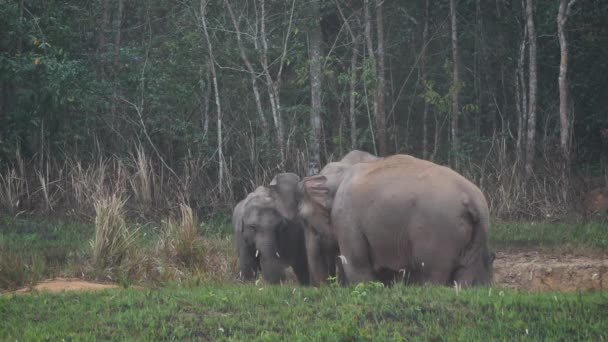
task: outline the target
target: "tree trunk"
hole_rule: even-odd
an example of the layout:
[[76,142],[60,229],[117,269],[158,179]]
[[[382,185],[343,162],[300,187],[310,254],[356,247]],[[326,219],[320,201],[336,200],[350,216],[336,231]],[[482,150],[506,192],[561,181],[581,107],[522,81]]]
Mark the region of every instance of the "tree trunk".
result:
[[[375,55],[373,47],[372,34],[371,30],[372,26],[370,10],[370,5],[369,0],[364,0],[364,33],[367,50],[367,55],[368,60],[371,59],[371,63],[364,63],[373,69],[368,71],[372,80],[376,80],[377,72],[376,68],[377,64],[375,60]],[[378,105],[377,100],[377,91],[375,91],[377,85],[374,85],[373,108],[373,112],[374,118],[378,118]],[[373,130],[370,123],[370,129],[373,133]],[[378,154],[380,152],[374,151]],[[375,142],[373,146],[376,146]],[[376,131],[378,129],[376,126]]]
[[[427,69],[427,55],[428,33],[429,11],[429,0],[424,0],[424,25],[422,35],[422,42],[420,62],[421,78],[425,90],[428,82]],[[423,118],[422,117],[423,125],[423,134],[422,151],[423,159],[427,159],[428,157],[428,102],[424,99]]]
[[256,74],[245,52],[242,42],[241,33],[238,22],[234,14],[231,6],[228,0],[223,0],[228,10],[231,20],[236,31],[237,38],[237,42],[241,58],[245,65],[250,75],[254,97],[258,114],[264,133],[268,133],[268,124],[262,108],[261,97],[258,89],[257,80]]
[[101,0],[102,14],[99,30],[98,40],[97,53],[98,58],[100,58],[100,62],[98,66],[100,74],[103,81],[105,74],[104,66],[105,62],[103,58],[98,57],[106,51],[106,32],[108,31],[110,16],[110,11],[109,0]]
[[114,29],[114,46],[113,63],[116,68],[120,54],[121,38],[121,32],[122,20],[124,13],[124,0],[118,0],[118,11],[113,23]]
[[354,30],[351,26],[348,19],[344,15],[339,0],[336,0],[336,6],[345,26],[351,37],[351,59],[350,78],[349,109],[350,131],[351,149],[353,150],[358,148],[357,139],[356,110],[356,99],[357,77],[357,65],[359,49],[359,34],[355,34]]
[[[278,85],[280,81],[283,63],[286,52],[286,46],[290,33],[290,29],[287,32],[282,56],[278,73],[275,81],[270,74],[268,59],[268,46],[266,32],[266,17],[265,0],[261,0],[260,3],[261,8],[260,31],[263,50],[261,61],[268,88],[269,100],[271,107],[277,138],[277,145],[279,146],[279,150],[281,165],[284,165],[285,161],[285,143],[282,119]],[[293,5],[292,7],[292,15],[293,13]],[[290,22],[290,27],[291,29],[291,20]]]
[[529,42],[529,84],[527,132],[525,170],[526,176],[530,176],[532,174],[534,158],[535,146],[536,120],[537,74],[537,40],[534,19],[534,5],[533,0],[526,0],[526,18]]
[[312,24],[309,35],[310,39],[309,43],[310,51],[310,66],[311,108],[309,140],[308,144],[309,148],[308,175],[315,175],[319,173],[320,169],[320,148],[321,126],[321,111],[322,107],[321,98],[322,79],[321,64],[321,44],[322,36],[320,24],[320,7],[319,0],[314,0],[310,2],[312,14]]
[[207,137],[209,125],[209,100],[211,92],[210,75],[210,66],[208,63],[205,67],[204,78],[203,77],[203,68],[201,68],[200,77],[200,81],[201,93],[202,95],[200,112],[201,116],[201,128],[203,132],[203,138]]
[[384,0],[376,0],[376,23],[378,44],[376,60],[377,60],[377,75],[376,96],[377,110],[375,114],[376,118],[377,137],[378,141],[379,155],[384,157],[387,153],[387,132],[385,106],[385,88],[386,84],[385,73],[384,33],[384,29],[383,6]]
[[452,151],[451,155],[453,163],[451,164],[458,170],[459,158],[458,126],[458,120],[460,109],[460,104],[459,100],[460,90],[459,65],[459,54],[456,11],[456,0],[450,0],[451,33],[452,52],[453,62],[453,82],[452,97],[451,120],[451,147]]
[[209,63],[215,95],[215,100],[217,112],[217,134],[218,156],[218,187],[220,195],[223,195],[223,186],[224,182],[223,177],[224,167],[222,143],[222,114],[218,88],[217,77],[212,46],[207,28],[206,16],[206,12],[205,12],[208,0],[201,0],[201,14],[202,26],[207,44]]
[[353,40],[351,50],[351,68],[350,83],[349,106],[350,132],[351,148],[353,150],[358,148],[357,135],[356,112],[356,98],[357,76],[357,63],[358,59],[359,47],[358,37]]
[[568,51],[567,40],[565,30],[565,26],[571,11],[572,6],[576,3],[577,0],[560,0],[559,9],[557,19],[558,33],[560,48],[560,66],[558,79],[560,104],[559,105],[560,127],[560,144],[564,161],[564,171],[568,169],[570,164],[570,130],[571,132],[569,113],[569,98],[567,78],[568,64]]
[[[527,92],[527,88],[524,69],[527,35],[527,26],[524,24],[524,30],[519,50],[519,55],[515,78],[516,96],[516,106],[518,113],[517,139],[516,142],[516,156],[518,160],[522,160],[522,147],[526,145],[525,141],[526,121],[528,111]],[[526,1],[523,0],[522,4]]]

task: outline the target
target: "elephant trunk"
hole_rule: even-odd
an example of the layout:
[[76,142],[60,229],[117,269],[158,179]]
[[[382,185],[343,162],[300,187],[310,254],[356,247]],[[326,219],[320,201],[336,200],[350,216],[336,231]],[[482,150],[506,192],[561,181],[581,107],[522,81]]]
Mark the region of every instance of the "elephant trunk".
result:
[[284,270],[286,266],[279,253],[276,245],[272,244],[261,246],[259,253],[259,259],[263,277],[265,281],[272,284],[276,284],[283,280],[284,276]]
[[255,246],[246,243],[242,237],[238,235],[237,240],[237,247],[239,267],[239,278],[245,281],[255,280],[256,276],[259,269],[259,263],[257,259],[254,254],[255,252]]

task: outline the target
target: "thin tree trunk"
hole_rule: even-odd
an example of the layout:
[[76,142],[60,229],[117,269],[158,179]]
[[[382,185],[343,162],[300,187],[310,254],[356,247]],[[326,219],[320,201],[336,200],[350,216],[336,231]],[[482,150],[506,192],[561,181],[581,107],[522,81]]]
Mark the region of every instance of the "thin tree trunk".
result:
[[[527,94],[527,88],[524,69],[527,35],[527,26],[524,24],[524,30],[519,50],[519,55],[515,78],[516,98],[516,108],[518,112],[518,120],[516,146],[516,155],[518,160],[522,160],[522,148],[525,144],[526,120],[528,111]],[[522,0],[523,5],[526,0]]]
[[450,0],[451,33],[453,65],[453,82],[452,97],[451,120],[451,143],[452,151],[451,155],[453,161],[452,165],[456,168],[458,168],[459,160],[458,124],[458,120],[460,109],[460,104],[459,100],[460,90],[459,63],[459,55],[456,6],[456,0]]
[[526,19],[528,32],[529,44],[529,94],[527,132],[525,170],[526,175],[529,176],[532,174],[534,159],[535,145],[536,123],[537,72],[537,40],[534,19],[534,5],[533,0],[526,0]]
[[[281,58],[280,66],[275,81],[270,74],[268,59],[268,46],[266,32],[266,17],[265,0],[260,0],[261,12],[260,24],[261,32],[260,30],[263,51],[261,60],[268,88],[269,99],[273,116],[273,121],[275,126],[277,137],[277,143],[279,146],[279,150],[281,165],[284,165],[285,159],[285,143],[281,112],[279,93],[279,86],[284,58],[286,54],[286,49],[287,39],[289,38],[291,26],[291,18],[290,21],[290,25],[285,40],[283,54]],[[293,4],[292,6],[292,16],[293,14]]]
[[557,18],[558,34],[560,46],[560,66],[558,79],[560,104],[559,106],[560,126],[560,144],[565,165],[564,170],[568,170],[570,163],[570,122],[568,110],[569,110],[569,98],[567,78],[568,64],[568,48],[565,27],[573,5],[575,4],[577,0],[560,0],[559,10]]
[[118,0],[118,11],[113,23],[114,29],[114,46],[113,63],[116,67],[120,56],[121,36],[121,32],[122,20],[124,13],[124,0]]
[[351,149],[358,149],[357,135],[356,112],[356,98],[357,76],[357,63],[358,59],[359,47],[358,37],[352,42],[351,53],[351,68],[350,83],[349,106],[350,131]]
[[384,0],[376,0],[376,23],[378,44],[376,60],[377,60],[377,74],[376,97],[377,109],[376,116],[377,138],[378,139],[379,155],[384,157],[387,153],[387,131],[385,107],[385,88],[386,84],[385,73],[384,31],[383,6]]
[[[420,62],[421,77],[425,90],[428,82],[427,69],[427,50],[428,38],[429,4],[429,0],[424,0],[424,24],[422,36],[422,49],[421,53]],[[423,118],[423,131],[422,154],[424,159],[428,159],[428,108],[429,110],[428,102],[424,99]]]
[[203,135],[204,139],[208,134],[209,122],[209,100],[211,92],[210,75],[210,66],[208,63],[205,68],[205,76],[203,81],[203,72],[201,67],[200,84],[202,96],[200,114],[201,112],[201,127],[203,131]]
[[[372,26],[370,10],[370,0],[364,0],[364,33],[367,50],[368,54],[367,58],[371,59],[371,63],[365,63],[373,69],[369,71],[370,77],[373,81],[377,79],[376,75],[377,75],[375,56],[373,47],[372,34]],[[376,100],[377,96],[377,92],[375,90],[378,85],[374,84],[373,108],[373,112],[374,118],[378,118],[378,104]],[[373,130],[370,122],[370,129],[373,133]],[[378,146],[375,142],[373,146]],[[374,152],[378,154],[378,150]],[[378,129],[376,126],[376,130]]]
[[[99,30],[97,53],[98,56],[102,54],[106,51],[106,32],[108,31],[110,16],[110,11],[109,0],[101,0],[102,14]],[[105,78],[105,71],[104,65],[105,63],[102,57],[99,64],[99,71],[102,78]]]
[[235,27],[237,38],[237,42],[241,58],[249,72],[257,110],[264,133],[268,133],[268,124],[262,108],[261,97],[258,89],[257,80],[256,74],[245,52],[242,42],[241,33],[238,22],[234,14],[231,6],[228,0],[223,0],[227,8],[234,27]]
[[351,59],[350,78],[349,109],[350,131],[351,149],[358,149],[357,138],[356,111],[356,98],[357,76],[357,65],[359,49],[359,35],[355,34],[354,30],[351,26],[348,20],[344,15],[339,0],[336,0],[336,5],[339,13],[351,37]]
[[314,175],[319,173],[320,169],[320,148],[321,126],[321,91],[322,83],[321,60],[321,42],[322,36],[320,24],[320,7],[319,0],[314,0],[309,4],[312,8],[312,26],[309,33],[310,40],[309,43],[311,60],[310,61],[311,103],[311,108],[309,140],[308,144],[310,149],[308,167],[308,175]]
[[217,134],[218,156],[219,167],[218,170],[218,186],[220,195],[223,195],[224,180],[223,179],[224,167],[222,143],[222,114],[217,81],[217,77],[212,46],[207,29],[206,14],[205,12],[208,0],[201,0],[201,10],[200,8],[202,24],[208,50],[209,64],[213,83],[217,113]]
[[24,0],[19,0],[19,22],[20,26],[19,31],[19,35],[17,41],[17,49],[16,54],[20,59],[22,50],[23,30],[23,22],[24,4]]

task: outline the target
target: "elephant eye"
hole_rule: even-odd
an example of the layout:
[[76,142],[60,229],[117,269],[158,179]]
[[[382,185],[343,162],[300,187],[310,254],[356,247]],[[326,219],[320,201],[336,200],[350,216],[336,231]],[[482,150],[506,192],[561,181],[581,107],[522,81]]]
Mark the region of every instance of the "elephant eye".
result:
[[256,231],[258,229],[257,225],[250,225],[248,226],[251,230]]

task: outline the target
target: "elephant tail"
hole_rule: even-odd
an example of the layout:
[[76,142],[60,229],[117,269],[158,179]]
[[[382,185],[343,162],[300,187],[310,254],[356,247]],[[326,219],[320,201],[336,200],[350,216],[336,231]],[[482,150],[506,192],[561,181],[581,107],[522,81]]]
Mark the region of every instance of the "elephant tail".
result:
[[470,241],[464,247],[461,253],[459,265],[454,273],[453,281],[457,282],[466,286],[487,285],[491,283],[493,274],[492,269],[493,256],[490,252],[488,246],[489,210],[484,197],[481,194],[481,198],[469,197],[464,198],[462,202],[465,210],[465,216],[471,224],[472,232]]

